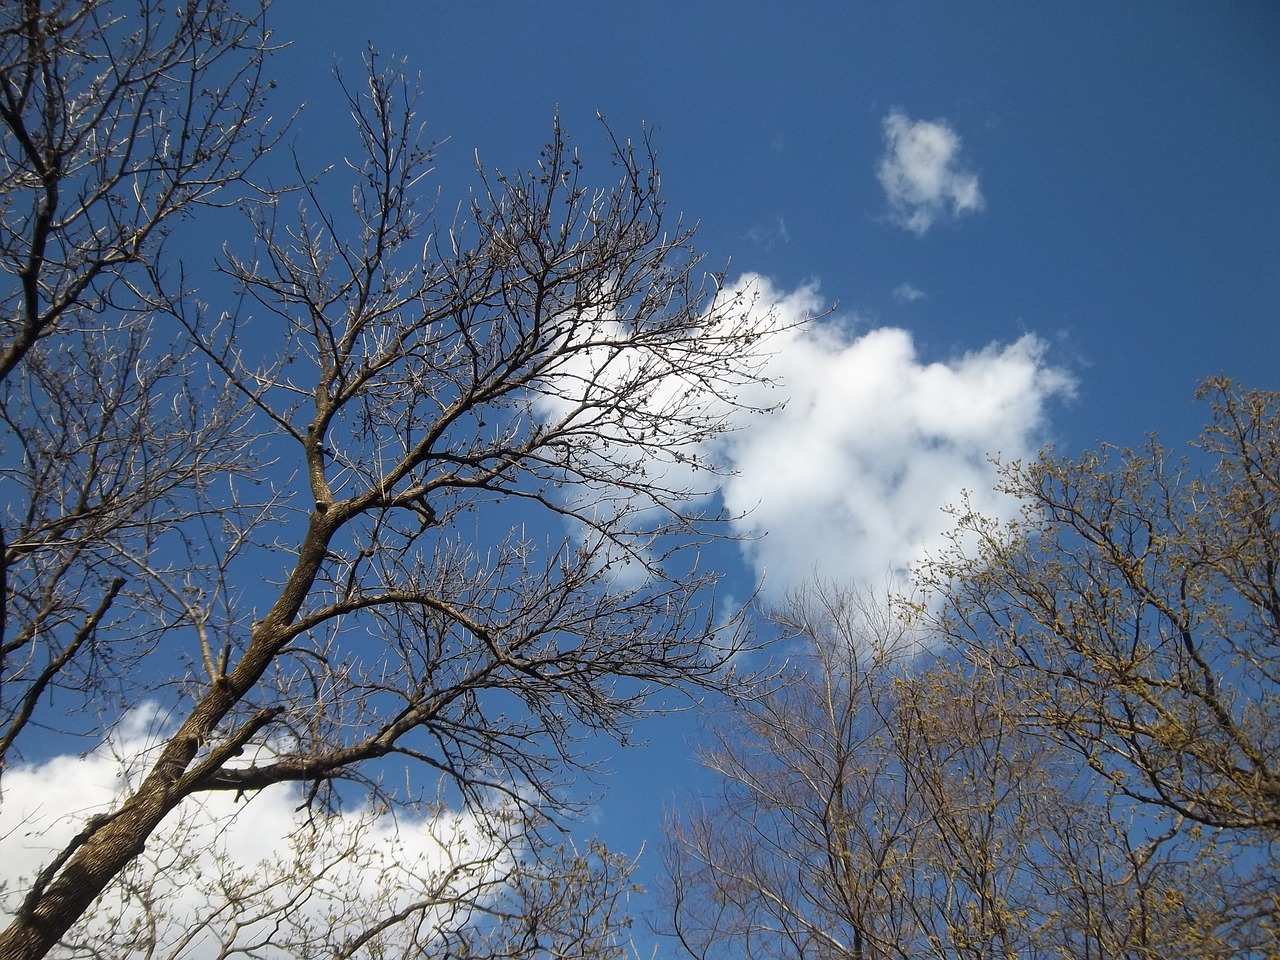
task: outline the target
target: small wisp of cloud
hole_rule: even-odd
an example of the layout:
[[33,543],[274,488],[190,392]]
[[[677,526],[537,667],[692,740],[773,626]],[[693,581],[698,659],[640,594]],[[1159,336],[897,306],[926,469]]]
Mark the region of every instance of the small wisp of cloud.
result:
[[985,206],[977,174],[968,171],[958,162],[962,138],[944,121],[914,121],[901,111],[895,109],[883,121],[886,149],[878,165],[877,175],[890,206],[892,222],[922,237],[939,219],[949,215],[955,217],[979,211]]
[[904,302],[913,302],[928,299],[928,293],[908,283],[904,282],[895,287],[892,294],[895,299]]
[[767,251],[779,244],[790,244],[790,235],[783,217],[779,216],[773,224],[767,225],[756,225],[747,232],[747,239],[763,250]]

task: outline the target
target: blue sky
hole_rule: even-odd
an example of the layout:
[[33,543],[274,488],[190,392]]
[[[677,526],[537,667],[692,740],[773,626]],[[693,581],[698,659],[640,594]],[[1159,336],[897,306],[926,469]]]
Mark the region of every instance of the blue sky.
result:
[[[862,513],[846,538],[828,537],[813,559],[822,575],[874,576],[901,563],[903,530],[869,530],[875,517],[937,515],[936,487],[904,491],[888,479],[923,462],[908,437],[932,420],[962,458],[934,462],[932,472],[952,475],[997,446],[1009,457],[1050,441],[1069,453],[1105,440],[1137,445],[1154,429],[1175,443],[1197,433],[1205,412],[1192,401],[1197,380],[1223,371],[1254,387],[1276,388],[1280,345],[1280,9],[1269,3],[1135,4],[704,2],[493,4],[369,3],[355,16],[348,4],[317,0],[277,7],[282,97],[311,99],[295,131],[303,154],[344,118],[326,113],[327,71],[336,59],[354,68],[366,43],[422,72],[427,130],[442,139],[440,188],[447,203],[464,187],[474,149],[487,164],[512,168],[528,163],[546,137],[554,111],[584,148],[599,145],[598,110],[623,137],[653,123],[668,202],[695,221],[710,264],[767,278],[770,291],[818,309],[839,303],[823,326],[835,339],[820,375],[815,343],[788,368],[795,381],[820,383],[806,398],[814,412],[783,424],[795,448],[783,456],[765,438],[736,452],[741,503],[757,505],[751,533],[771,532],[771,547],[758,547],[753,570],[797,564],[809,519]],[[654,838],[659,809],[689,772],[683,741],[691,722],[654,727],[655,748],[622,754],[598,823],[608,839],[627,845]],[[928,230],[905,228],[914,206],[896,212],[880,176],[894,130],[953,137],[946,175],[974,179],[981,202],[962,209],[945,194]],[[1003,402],[1027,413],[1026,423],[994,415],[965,434],[959,426],[974,403],[1004,390]],[[813,465],[790,500],[774,501],[779,462]],[[915,352],[909,360],[870,351],[869,335]],[[989,369],[979,375],[960,358],[985,350]],[[929,385],[930,370],[954,382]],[[755,474],[752,457],[774,458]],[[800,530],[789,546],[781,529]]]
[[[366,44],[423,74],[422,113],[430,136],[443,140],[436,183],[447,208],[471,185],[473,150],[489,165],[512,170],[533,162],[557,111],[602,183],[609,180],[598,110],[624,138],[652,123],[669,207],[696,221],[708,264],[748,277],[786,312],[836,310],[780,347],[775,372],[791,385],[791,412],[732,440],[721,452],[740,475],[723,490],[731,505],[752,511],[739,532],[760,537],[745,552],[721,557],[742,596],[761,574],[773,592],[808,574],[876,580],[917,560],[945,525],[939,509],[964,487],[986,496],[985,454],[1028,455],[1048,441],[1069,454],[1105,440],[1136,445],[1153,429],[1174,443],[1194,436],[1205,418],[1192,396],[1202,377],[1224,372],[1252,387],[1280,389],[1280,6],[1270,3],[865,3],[843,2],[455,3],[373,0],[360,8],[333,0],[279,0],[271,16],[284,49],[274,59],[280,107],[308,100],[290,135],[304,164],[329,164],[348,124],[330,74],[336,62],[356,76]],[[611,787],[584,828],[625,849],[657,843],[662,806],[697,781],[688,741],[697,728],[689,715],[646,729],[652,747],[614,754]]]
[[[336,120],[325,112],[326,72],[335,58],[354,65],[366,41],[424,74],[424,116],[433,135],[448,138],[441,169],[465,173],[474,147],[489,164],[525,164],[543,141],[557,106],[569,131],[583,144],[595,143],[597,109],[624,135],[654,123],[669,203],[698,221],[710,262],[765,274],[786,290],[816,279],[823,297],[866,324],[910,329],[926,361],[1034,332],[1047,340],[1080,381],[1076,399],[1053,417],[1051,435],[1071,449],[1103,438],[1136,443],[1151,428],[1185,435],[1202,420],[1190,399],[1198,378],[1223,371],[1256,386],[1268,386],[1280,342],[1275,309],[1280,296],[1280,179],[1280,11],[1272,4],[769,3],[517,4],[370,3],[354,18],[349,5],[320,0],[276,8],[278,31],[294,45],[279,58],[283,99],[310,98],[298,132],[304,143]],[[979,214],[939,224],[923,237],[893,227],[875,169],[884,148],[883,119],[896,109],[914,120],[943,120],[961,139],[962,161],[979,176],[985,207]],[[892,291],[905,282],[928,298],[902,303]]]

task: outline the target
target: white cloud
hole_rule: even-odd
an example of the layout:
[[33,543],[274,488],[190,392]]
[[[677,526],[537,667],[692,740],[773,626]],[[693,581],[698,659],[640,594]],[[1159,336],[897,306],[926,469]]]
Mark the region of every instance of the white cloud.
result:
[[[1071,377],[1047,363],[1044,343],[1032,334],[933,363],[921,359],[908,330],[878,327],[856,335],[833,317],[805,327],[786,329],[770,343],[774,353],[767,372],[781,380],[787,408],[768,417],[750,419],[723,441],[722,454],[736,472],[722,488],[730,512],[747,514],[737,525],[749,563],[766,578],[766,592],[775,598],[789,586],[811,575],[878,585],[908,576],[914,565],[942,547],[951,522],[942,509],[970,491],[976,508],[996,516],[1009,516],[1016,506],[992,492],[996,473],[987,456],[1020,457],[1035,453],[1048,404],[1071,393]],[[783,321],[820,311],[822,304],[813,286],[782,294],[756,276],[737,281],[758,286],[760,305],[773,304]]]
[[[566,473],[556,493],[579,517],[590,516],[599,525],[644,532],[651,521],[659,528],[671,518],[657,500],[701,500],[715,494],[718,477],[708,469],[708,440],[743,413],[729,398],[745,399],[766,364],[781,324],[797,322],[791,313],[776,312],[759,303],[760,292],[748,284],[722,289],[695,329],[685,328],[673,336],[668,328],[623,322],[609,309],[589,318],[573,316],[566,322],[556,359],[540,377],[531,407],[546,429],[573,440],[560,448]],[[763,406],[774,406],[776,398],[764,397]],[[631,574],[643,578],[645,571],[632,568]]]
[[[630,381],[639,370],[647,391],[637,409],[661,422],[673,418],[672,438],[681,437],[679,418],[692,408],[701,422],[727,421],[736,428],[710,442],[697,441],[697,452],[732,473],[721,477],[697,474],[679,458],[654,455],[644,461],[647,476],[693,492],[715,481],[743,541],[744,555],[772,598],[810,576],[875,584],[907,578],[917,563],[941,550],[953,522],[943,509],[969,493],[974,508],[996,517],[1009,517],[1017,506],[992,492],[997,476],[989,456],[1026,457],[1035,454],[1050,403],[1071,394],[1072,378],[1048,362],[1044,342],[1032,335],[931,362],[920,357],[910,331],[886,326],[853,333],[847,318],[829,317],[805,324],[827,307],[813,284],[783,292],[758,275],[747,275],[724,287],[711,315],[720,318],[715,328],[733,353],[722,358],[714,393],[677,372],[644,366],[651,360],[627,351],[586,350],[565,363],[552,391],[538,398],[539,413],[549,420],[581,407],[573,385]],[[614,471],[631,466],[613,448],[597,455],[613,457]],[[749,412],[781,403],[786,406],[767,416]],[[598,495],[594,488],[574,485],[582,497]],[[749,334],[754,347],[744,350],[738,339]],[[752,384],[751,371],[769,382]],[[617,321],[601,319],[606,333]]]
[[905,282],[896,286],[892,292],[895,299],[906,302],[912,302],[929,298],[925,291],[919,289],[908,283]]
[[[297,788],[278,786],[239,798],[230,793],[213,793],[185,803],[163,823],[140,857],[71,934],[76,940],[94,940],[107,953],[125,954],[140,932],[132,925],[144,917],[140,902],[152,899],[156,953],[162,956],[182,942],[190,944],[183,956],[210,957],[232,943],[242,948],[268,933],[279,948],[294,942],[295,950],[259,952],[262,957],[330,953],[340,940],[379,918],[420,903],[422,919],[433,928],[466,917],[451,901],[469,892],[481,902],[495,893],[513,863],[515,849],[476,818],[438,807],[417,818],[359,806],[334,816],[310,815]],[[157,740],[146,732],[156,718],[153,709],[134,710],[115,738],[85,757],[57,756],[39,764],[19,765],[6,771],[0,814],[0,918],[11,916],[25,883],[81,829],[87,816],[111,810]]]
[[944,121],[913,121],[896,109],[883,120],[886,150],[879,163],[878,177],[891,207],[893,222],[921,236],[941,217],[949,213],[956,216],[981,210],[984,204],[977,175],[966,171],[957,163],[962,140]]

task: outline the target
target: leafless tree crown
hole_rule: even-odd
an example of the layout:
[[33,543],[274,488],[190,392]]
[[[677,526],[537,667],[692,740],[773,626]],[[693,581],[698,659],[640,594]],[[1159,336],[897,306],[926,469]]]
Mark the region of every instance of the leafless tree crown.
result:
[[[0,260],[6,273],[0,346],[4,596],[0,763],[35,757],[50,725],[93,736],[124,707],[150,699],[169,719],[162,738],[115,808],[87,820],[74,839],[6,898],[13,922],[0,937],[0,957],[142,949],[123,932],[95,942],[94,903],[114,895],[159,914],[147,838],[208,794],[246,795],[279,783],[304,784],[318,824],[342,803],[341,780],[385,808],[436,794],[419,775],[408,795],[385,788],[376,761],[405,760],[444,779],[451,797],[493,817],[492,837],[524,837],[568,801],[562,786],[584,736],[602,732],[624,741],[658,687],[692,691],[723,686],[741,625],[715,619],[714,575],[699,564],[698,547],[724,533],[710,500],[709,443],[744,411],[738,399],[761,382],[761,350],[775,319],[708,284],[687,227],[665,214],[651,141],[611,139],[613,182],[600,185],[557,125],[533,168],[509,175],[481,168],[469,200],[444,213],[428,202],[434,154],[417,121],[415,85],[400,64],[340,80],[357,139],[344,164],[318,179],[301,169],[288,191],[251,178],[278,154],[280,128],[264,120],[271,40],[264,9],[225,2],[24,2],[0,13]],[[225,246],[217,278],[184,264],[178,230],[226,221],[229,206],[248,213],[248,236]],[[583,917],[613,910],[617,899],[591,899],[594,880],[626,873],[605,853],[569,859],[548,890],[577,877]],[[364,917],[333,953],[372,951],[388,919]],[[440,916],[426,896],[396,922]],[[601,931],[580,928],[578,948],[605,951]],[[485,946],[501,956],[537,953],[527,947]],[[412,943],[439,943],[442,932],[426,928]],[[221,954],[249,949],[231,936]],[[63,719],[91,707],[92,722]],[[492,887],[471,906],[495,904]]]
[[696,960],[727,958],[879,958],[1264,957],[1275,954],[1273,861],[1227,834],[1203,831],[1170,809],[1154,808],[1107,790],[1106,780],[1080,764],[1070,750],[1026,721],[1026,691],[987,659],[929,655],[887,605],[849,588],[810,584],[775,614],[794,652],[794,672],[740,700],[717,720],[705,763],[718,775],[720,791],[673,818],[668,828],[665,932]]
[[1152,440],[1145,450],[1105,450],[1072,460],[1051,457],[1005,469],[1005,487],[1028,504],[1024,519],[1006,527],[969,514],[961,517],[960,534],[981,547],[971,560],[959,553],[937,565],[932,577],[948,599],[945,630],[1027,684],[1029,715],[1129,795],[1213,828],[1241,829],[1275,840],[1280,823],[1280,603],[1276,575],[1280,545],[1280,421],[1274,393],[1244,390],[1222,378],[1205,381],[1200,394],[1212,401],[1212,418],[1192,463]]

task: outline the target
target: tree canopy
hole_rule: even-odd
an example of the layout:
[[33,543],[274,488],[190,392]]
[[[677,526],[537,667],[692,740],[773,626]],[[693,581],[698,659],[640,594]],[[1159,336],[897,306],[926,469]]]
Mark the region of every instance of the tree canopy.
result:
[[[284,126],[270,120],[272,38],[261,6],[228,2],[23,0],[0,13],[0,261],[7,276],[0,345],[4,589],[0,759],[6,770],[39,757],[52,728],[94,743],[117,737],[124,707],[146,705],[160,721],[146,752],[128,760],[121,793],[5,891],[0,956],[291,952],[348,956],[423,951],[472,956],[617,953],[626,863],[601,850],[557,853],[538,839],[573,799],[565,788],[583,737],[601,733],[624,741],[658,689],[692,692],[725,687],[742,624],[716,614],[715,574],[698,565],[697,547],[724,532],[705,496],[708,441],[733,423],[741,389],[761,379],[759,350],[775,321],[725,294],[692,246],[692,230],[666,212],[649,132],[628,140],[605,130],[611,177],[601,182],[558,125],[527,172],[481,171],[458,207],[437,207],[429,187],[436,150],[423,136],[412,75],[376,57],[335,87],[354,122],[355,147],[323,174],[282,153]],[[200,854],[199,812],[292,783],[307,814],[276,867],[245,877]],[[436,833],[419,875],[400,866],[402,897],[321,881],[376,853],[354,839],[394,814]],[[183,256],[198,233],[229,237],[211,274]],[[165,911],[183,886],[209,896],[198,927]],[[470,817],[461,835],[447,828],[455,810]],[[414,772],[394,787],[388,760]]]
[[716,720],[705,762],[720,778],[721,792],[673,818],[668,849],[668,931],[697,960],[725,957],[1267,957],[1277,950],[1276,764],[1280,760],[1277,559],[1280,554],[1280,422],[1274,393],[1246,390],[1218,377],[1203,384],[1212,419],[1194,451],[1177,458],[1153,438],[1143,451],[1105,449],[1073,460],[1046,452],[1033,462],[1005,465],[1001,489],[1024,504],[1020,518],[1008,524],[959,508],[952,549],[921,570],[919,597],[878,600],[850,587],[813,583],[771,614],[795,663],[790,674],[739,699]]
[[961,515],[956,536],[977,547],[970,560],[958,555],[935,566],[932,576],[949,600],[943,629],[965,643],[975,643],[1003,672],[1022,681],[1028,715],[1128,795],[1208,826],[1249,830],[1274,838],[1280,821],[1280,604],[1276,574],[1280,551],[1280,418],[1274,393],[1241,389],[1223,378],[1206,380],[1200,394],[1211,401],[1212,418],[1192,459],[1176,456],[1153,438],[1143,451],[1104,449],[1075,460],[1046,457],[1030,465],[1012,464],[1004,472],[1004,490],[1027,503],[1024,519],[1004,527],[970,514]]

